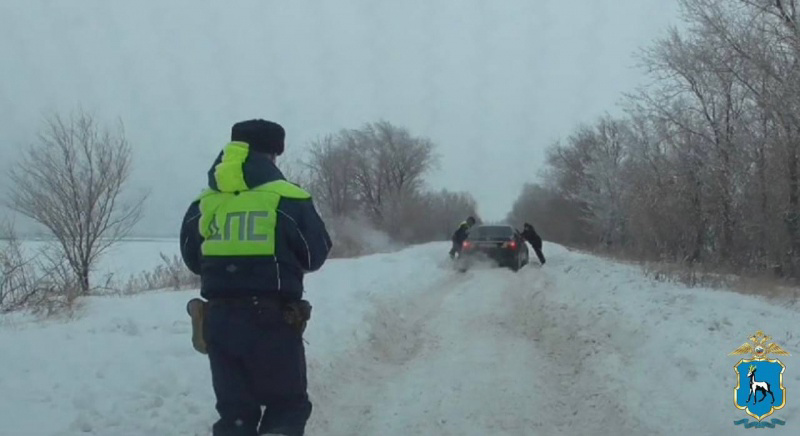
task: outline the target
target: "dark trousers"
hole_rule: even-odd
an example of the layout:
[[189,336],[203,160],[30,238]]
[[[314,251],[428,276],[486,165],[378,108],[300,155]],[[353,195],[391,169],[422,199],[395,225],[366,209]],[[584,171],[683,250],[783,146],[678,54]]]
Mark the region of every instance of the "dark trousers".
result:
[[523,236],[532,246],[539,261],[542,265],[545,264],[545,258],[542,249],[542,240],[539,235],[534,232],[529,232],[525,231],[527,232],[523,232]]
[[462,244],[454,241],[452,241],[452,247],[449,253],[450,258],[454,258],[456,254],[460,254],[462,248]]
[[216,408],[221,418],[213,426],[213,436],[253,436],[271,433],[293,436],[302,436],[312,409],[307,393],[307,385],[305,352],[301,334],[286,323],[279,306],[259,308],[249,305],[212,304],[208,308],[204,329],[211,369],[213,388],[217,398]]
[[538,246],[535,246],[533,247],[536,255],[542,265],[545,264],[545,258],[543,254],[541,246],[537,247]]

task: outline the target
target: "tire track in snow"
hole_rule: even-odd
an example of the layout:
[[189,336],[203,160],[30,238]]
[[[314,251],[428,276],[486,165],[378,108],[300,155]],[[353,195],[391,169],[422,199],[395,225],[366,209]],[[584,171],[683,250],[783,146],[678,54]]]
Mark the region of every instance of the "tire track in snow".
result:
[[370,329],[369,342],[373,356],[385,363],[401,365],[417,357],[424,348],[436,348],[438,337],[425,329],[426,324],[440,312],[442,303],[448,295],[456,291],[461,284],[468,280],[468,276],[453,275],[446,277],[423,289],[409,294],[383,295],[374,299],[375,309],[366,319]]
[[316,406],[308,427],[308,434],[344,435],[375,434],[369,431],[376,407],[381,407],[386,383],[400,374],[409,362],[438,347],[437,338],[422,327],[437,312],[446,296],[456,290],[459,284],[468,279],[468,275],[458,275],[454,273],[446,276],[424,288],[396,294],[379,294],[372,297],[374,308],[366,320],[370,330],[367,340],[358,347],[327,363],[309,362],[310,395]]
[[549,417],[539,409],[542,374],[535,371],[537,359],[530,354],[535,348],[527,339],[510,335],[505,325],[513,321],[509,305],[510,293],[522,291],[521,275],[500,269],[456,274],[425,289],[377,301],[376,314],[384,315],[372,318],[373,339],[329,368],[328,375],[337,377],[340,382],[327,384],[321,397],[336,404],[326,404],[329,410],[318,415],[309,432],[324,434],[404,435],[408,434],[431,435],[536,434],[536,428],[545,428]]
[[437,435],[492,434],[660,434],[644,424],[639,408],[641,402],[640,391],[626,389],[625,367],[631,363],[632,353],[647,337],[622,319],[620,307],[612,298],[587,310],[568,305],[571,289],[564,295],[548,269],[528,267],[516,274],[503,270],[471,271],[464,274],[454,273],[424,288],[391,295],[377,295],[373,312],[368,318],[370,336],[361,346],[328,365],[311,368],[316,406],[309,428],[309,434],[384,434],[433,434]]
[[542,373],[550,375],[546,378],[549,401],[542,404],[546,411],[541,415],[549,417],[546,427],[549,433],[577,435],[633,434],[657,435],[662,434],[647,425],[646,418],[640,414],[642,400],[637,389],[628,389],[626,366],[632,363],[633,351],[645,341],[646,337],[624,319],[620,308],[612,297],[588,312],[581,311],[560,298],[561,289],[551,277],[550,271],[536,272],[543,276],[529,292],[517,292],[510,301],[514,322],[509,326],[512,333],[526,338],[536,344],[537,364]]

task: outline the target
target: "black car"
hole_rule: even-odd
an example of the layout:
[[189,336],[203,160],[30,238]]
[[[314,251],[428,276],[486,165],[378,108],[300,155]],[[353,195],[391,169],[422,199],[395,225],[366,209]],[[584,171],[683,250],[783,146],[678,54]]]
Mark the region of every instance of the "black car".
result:
[[518,271],[529,262],[529,250],[520,232],[510,225],[480,225],[472,228],[462,246],[461,252],[457,260],[459,271],[466,271],[474,262],[482,260],[488,260],[496,262],[499,266],[510,268],[514,271]]

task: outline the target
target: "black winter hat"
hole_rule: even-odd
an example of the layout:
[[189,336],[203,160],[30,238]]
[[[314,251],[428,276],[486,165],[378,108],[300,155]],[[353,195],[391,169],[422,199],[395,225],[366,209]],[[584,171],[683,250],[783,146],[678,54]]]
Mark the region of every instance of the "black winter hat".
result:
[[282,126],[274,122],[261,119],[251,119],[253,120],[242,121],[233,125],[231,133],[231,141],[235,141],[248,143],[251,150],[264,153],[279,155],[283,153],[284,149],[285,131]]

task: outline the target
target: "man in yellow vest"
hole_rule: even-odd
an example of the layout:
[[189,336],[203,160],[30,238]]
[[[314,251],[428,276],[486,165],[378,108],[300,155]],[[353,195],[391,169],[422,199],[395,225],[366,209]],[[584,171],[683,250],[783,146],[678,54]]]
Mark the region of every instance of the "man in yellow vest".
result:
[[287,181],[274,162],[284,150],[285,131],[278,123],[258,119],[237,123],[232,127],[231,142],[226,145],[208,172],[208,187],[189,207],[182,224],[180,240],[182,256],[187,267],[201,277],[201,296],[208,300],[194,299],[186,306],[193,320],[193,342],[197,350],[208,355],[219,420],[212,427],[213,436],[253,436],[267,434],[303,436],[312,408],[307,393],[306,359],[302,335],[311,312],[310,304],[304,298],[303,275],[318,270],[326,260],[332,245],[326,226],[316,210],[309,193]]
[[469,216],[465,221],[461,222],[456,230],[453,234],[451,238],[452,246],[449,255],[451,259],[455,259],[456,255],[461,253],[462,249],[462,244],[466,239],[472,226],[476,223],[476,219],[472,216]]

